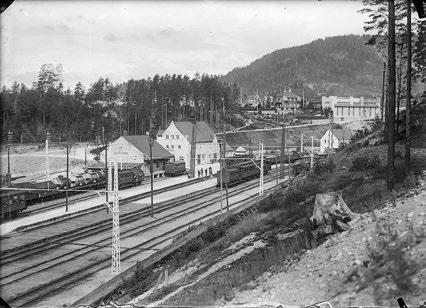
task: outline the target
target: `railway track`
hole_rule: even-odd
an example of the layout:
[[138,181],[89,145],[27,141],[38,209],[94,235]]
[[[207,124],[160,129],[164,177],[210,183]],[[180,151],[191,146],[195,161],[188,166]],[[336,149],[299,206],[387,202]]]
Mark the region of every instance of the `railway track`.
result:
[[[109,266],[110,260],[109,256],[95,262],[93,262],[71,273],[66,274],[40,286],[35,287],[8,299],[9,303],[15,306],[19,306],[31,304],[38,302],[45,297],[53,292],[70,284],[85,278],[100,270]],[[25,278],[61,265],[74,259],[82,257],[100,248],[105,248],[109,247],[111,241],[110,236],[106,236],[90,244],[90,246],[83,247],[68,254],[57,257],[49,261],[51,263],[42,262],[31,267],[16,273],[2,277],[2,282],[1,287],[20,281]],[[221,210],[217,209],[208,213],[196,219],[179,226],[160,235],[147,240],[134,246],[125,248],[121,250],[122,261],[137,254],[144,249],[153,249],[168,241],[181,231],[185,230],[190,226],[216,215]],[[136,228],[132,228],[122,232],[121,237],[123,239],[137,235],[181,217],[209,207],[217,203],[217,195],[201,204],[199,203],[179,210],[169,215]],[[252,183],[242,187],[238,187],[230,193],[230,197],[252,189],[258,184]],[[178,206],[175,201],[157,208],[157,213]],[[137,216],[130,216],[121,219],[121,223],[126,224],[137,219]],[[111,228],[111,220],[109,226],[98,226],[97,234]],[[253,198],[253,195],[232,204],[232,208],[243,202]],[[41,252],[33,250],[32,254],[21,255],[21,259]],[[140,213],[134,214],[139,216],[148,215],[146,208],[144,213]],[[87,237],[88,233],[81,233],[77,236],[83,237]],[[16,260],[11,257],[14,255],[9,255],[10,261]],[[39,268],[30,274],[29,270]],[[273,178],[264,182],[276,181]],[[74,241],[76,238],[68,238],[69,241]],[[195,200],[200,198],[200,196],[194,196]],[[128,218],[129,222],[123,222]],[[186,203],[190,201],[181,200]],[[85,230],[88,232],[94,231],[92,230]],[[48,246],[43,249],[50,249]]]
[[[91,213],[104,210],[106,206],[102,204],[92,207],[57,218],[48,221],[44,221],[30,225],[17,228],[16,231],[24,231],[31,230],[45,226],[47,224],[55,224],[63,222],[63,221],[75,219],[77,217]],[[194,184],[204,180],[201,178],[191,180],[153,190],[153,193],[156,194],[162,193]],[[133,196],[122,198],[120,199],[120,203],[123,204],[133,201],[149,197],[152,192],[148,191],[146,192],[140,193]],[[49,209],[60,208],[65,206],[65,202],[57,204],[53,207]],[[87,200],[94,197],[92,196],[83,198],[78,200],[72,203],[75,203]],[[95,197],[98,198],[97,192]]]
[[[65,197],[61,197],[54,201],[46,201],[29,205],[27,210],[26,210],[21,213],[16,217],[11,218],[7,217],[0,220],[2,222],[6,222],[15,220],[20,218],[39,213],[44,212],[58,208],[65,208],[66,204]],[[89,192],[85,193],[81,192],[85,195],[80,195],[80,193],[74,193],[69,195],[68,206],[70,206],[75,203],[91,199],[95,196],[97,196],[97,192]],[[157,178],[159,179],[154,179],[154,183],[163,181],[166,178]],[[201,179],[195,179],[197,180],[192,180],[184,182],[185,183],[189,182],[192,183],[196,182]],[[123,188],[125,189],[133,188],[139,186],[134,186],[130,187]],[[148,181],[143,184],[148,184]],[[182,183],[176,184],[181,185]],[[174,185],[169,186],[173,187]]]

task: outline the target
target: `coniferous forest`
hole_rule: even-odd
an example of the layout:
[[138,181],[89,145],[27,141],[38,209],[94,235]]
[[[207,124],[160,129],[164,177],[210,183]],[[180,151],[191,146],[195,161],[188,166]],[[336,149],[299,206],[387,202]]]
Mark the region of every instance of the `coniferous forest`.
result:
[[185,75],[156,75],[152,78],[137,80],[132,79],[124,83],[114,84],[107,78],[100,78],[86,89],[81,83],[77,83],[73,89],[63,89],[61,65],[45,64],[41,68],[37,79],[30,88],[16,82],[9,88],[3,87],[1,91],[1,116],[3,137],[5,141],[7,131],[11,130],[14,135],[14,142],[19,142],[22,134],[23,142],[39,142],[45,139],[47,130],[55,141],[93,141],[97,139],[113,139],[124,134],[144,134],[149,130],[151,114],[156,129],[163,129],[173,120],[188,120],[191,112],[195,112],[198,120],[206,121],[216,128],[222,122],[224,109],[227,122],[236,125],[238,120],[230,115],[236,111],[236,101],[239,96],[238,86],[233,86],[220,82],[218,76],[197,74],[192,78]]

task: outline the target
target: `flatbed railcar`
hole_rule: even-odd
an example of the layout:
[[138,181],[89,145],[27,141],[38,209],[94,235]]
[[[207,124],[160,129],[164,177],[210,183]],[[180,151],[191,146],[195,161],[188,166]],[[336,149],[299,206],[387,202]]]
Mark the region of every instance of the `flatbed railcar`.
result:
[[[70,189],[69,194],[77,194],[76,190],[84,190],[101,189],[105,187],[106,183],[106,174],[104,170],[96,169],[87,169],[83,174],[73,175],[68,178],[61,176],[56,177],[48,181],[14,183],[10,188],[20,188],[21,190],[2,191],[1,197],[2,199],[2,217],[4,217],[3,212],[10,213],[6,215],[13,218],[33,204],[45,201],[59,198],[65,196],[65,190]],[[134,167],[134,168],[119,170],[119,175],[118,179],[120,188],[130,187],[132,186],[141,185],[144,179],[144,174],[140,167]]]

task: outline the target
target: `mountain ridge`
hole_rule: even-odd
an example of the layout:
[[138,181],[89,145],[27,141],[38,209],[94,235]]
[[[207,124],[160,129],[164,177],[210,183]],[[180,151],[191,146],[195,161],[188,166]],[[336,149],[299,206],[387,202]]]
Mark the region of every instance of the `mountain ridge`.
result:
[[374,48],[365,44],[369,37],[351,34],[318,39],[306,44],[276,50],[257,59],[247,66],[235,68],[221,79],[229,83],[235,83],[242,88],[243,93],[251,94],[257,91],[262,94],[270,94],[280,91],[287,87],[292,88],[294,92],[302,96],[302,84],[304,91],[305,97],[309,98],[320,94],[346,96],[375,96],[381,94],[382,72],[383,62]]

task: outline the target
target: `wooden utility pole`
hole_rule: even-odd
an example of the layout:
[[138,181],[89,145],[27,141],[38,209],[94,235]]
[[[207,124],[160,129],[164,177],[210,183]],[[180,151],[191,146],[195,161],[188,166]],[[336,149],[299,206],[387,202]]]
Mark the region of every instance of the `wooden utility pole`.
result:
[[[70,143],[69,145],[68,143],[66,146],[66,178],[69,179],[69,154],[71,147]],[[67,185],[66,196],[66,212],[68,212],[68,187]]]
[[195,178],[195,168],[196,148],[196,116],[195,112],[191,112],[190,115],[190,120],[192,124],[192,135],[190,153],[190,176],[191,178]]
[[280,170],[280,176],[282,180],[284,177],[284,170],[285,152],[285,126],[283,123],[282,127],[281,149],[281,153]]
[[388,82],[388,116],[387,120],[388,146],[387,161],[388,159],[387,172],[387,190],[392,192],[394,185],[394,174],[395,130],[394,131],[395,123],[395,97],[396,91],[395,68],[395,4],[394,0],[388,0],[388,69],[389,73]]
[[405,134],[405,169],[407,175],[410,168],[410,141],[409,143],[410,135],[410,124],[411,102],[411,64],[412,58],[411,35],[411,0],[406,0],[407,22],[406,30],[407,42],[407,65],[406,74],[407,78],[406,89],[406,111]]

